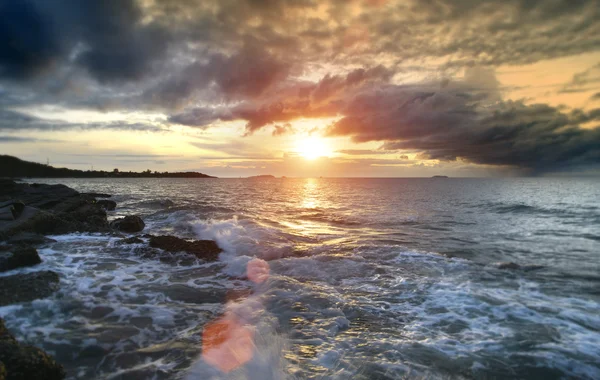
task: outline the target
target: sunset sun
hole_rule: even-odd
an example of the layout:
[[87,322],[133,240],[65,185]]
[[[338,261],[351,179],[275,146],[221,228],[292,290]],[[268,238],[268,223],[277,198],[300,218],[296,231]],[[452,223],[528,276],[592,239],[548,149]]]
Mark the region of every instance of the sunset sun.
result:
[[308,160],[314,160],[321,157],[326,157],[331,153],[331,149],[325,140],[320,138],[314,137],[310,137],[299,141],[297,145],[296,150],[298,154]]

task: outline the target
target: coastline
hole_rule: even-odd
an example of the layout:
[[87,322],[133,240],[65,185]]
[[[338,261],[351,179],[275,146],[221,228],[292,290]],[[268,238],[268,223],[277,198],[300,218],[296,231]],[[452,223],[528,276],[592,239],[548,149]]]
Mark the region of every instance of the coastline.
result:
[[[117,246],[135,246],[137,250],[144,251],[146,260],[162,259],[161,254],[180,254],[205,263],[216,261],[222,250],[214,240],[191,240],[169,235],[156,236],[142,233],[146,225],[139,215],[128,215],[110,220],[108,215],[118,207],[111,194],[97,193],[81,193],[64,185],[31,184],[0,179],[0,243],[0,307],[22,304],[49,297],[61,288],[61,281],[71,281],[55,272],[46,270],[35,270],[46,258],[38,252],[58,241],[48,237],[80,233],[96,233],[116,239]],[[0,370],[9,379],[15,376],[26,378],[39,378],[40,374],[51,380],[65,378],[65,370],[54,358],[38,348],[19,343],[4,326],[4,320],[0,317]],[[225,303],[225,296],[213,295],[209,302]]]

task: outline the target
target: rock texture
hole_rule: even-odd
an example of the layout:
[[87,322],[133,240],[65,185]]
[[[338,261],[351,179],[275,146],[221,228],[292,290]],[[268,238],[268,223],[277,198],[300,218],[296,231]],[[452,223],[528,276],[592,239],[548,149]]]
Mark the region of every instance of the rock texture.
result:
[[0,379],[13,380],[33,380],[37,379],[52,380],[64,379],[65,373],[63,367],[56,362],[52,357],[40,349],[36,347],[19,343],[6,328],[2,319],[0,319]]
[[59,285],[59,277],[57,273],[50,271],[41,271],[37,272],[0,277],[0,306],[23,302],[29,302],[38,299],[48,297],[58,289]]
[[218,246],[215,241],[209,240],[186,240],[171,236],[164,235],[162,236],[157,236],[147,235],[150,238],[149,243],[150,247],[162,249],[169,252],[186,252],[192,254],[201,259],[208,261],[214,261],[218,259],[218,255],[223,251]]
[[41,263],[41,260],[36,249],[32,247],[9,247],[10,251],[0,252],[0,272],[8,271],[14,269],[24,267],[33,266]]
[[98,200],[97,203],[99,206],[108,211],[116,210],[115,209],[117,205],[117,204],[115,201],[102,199],[103,200]]
[[76,232],[100,232],[109,230],[105,208],[97,203],[95,198],[88,195],[83,195],[65,185],[54,185],[17,183],[6,180],[0,180],[0,202],[10,203],[16,211],[15,205],[24,205],[18,207],[19,211],[13,220],[0,220],[0,239],[10,237],[22,233],[51,234],[62,234]]
[[138,216],[127,216],[123,218],[117,219],[111,222],[110,225],[111,228],[116,229],[120,231],[130,233],[134,233],[139,232],[143,230],[145,226],[145,224],[142,219]]

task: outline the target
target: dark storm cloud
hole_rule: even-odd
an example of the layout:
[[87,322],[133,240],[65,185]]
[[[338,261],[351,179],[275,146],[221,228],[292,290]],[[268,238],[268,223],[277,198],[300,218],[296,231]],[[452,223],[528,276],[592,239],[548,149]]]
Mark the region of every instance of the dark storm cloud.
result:
[[95,78],[103,82],[138,79],[150,71],[152,64],[165,53],[169,34],[157,24],[142,22],[143,12],[135,0],[90,0],[86,1],[70,0],[57,1],[37,0],[0,0],[0,76],[12,79],[27,79],[53,64],[65,64],[74,63],[85,69]]
[[425,92],[405,89],[392,85],[388,89],[366,92],[358,95],[348,103],[342,112],[344,117],[329,127],[327,133],[331,136],[350,136],[356,142],[384,141],[384,149],[407,149],[421,151],[424,158],[452,161],[460,159],[478,164],[514,166],[540,172],[570,167],[600,165],[600,129],[581,129],[579,123],[600,121],[600,109],[585,112],[580,110],[565,113],[556,108],[541,104],[529,105],[514,101],[488,103],[473,102],[459,92],[449,91]]

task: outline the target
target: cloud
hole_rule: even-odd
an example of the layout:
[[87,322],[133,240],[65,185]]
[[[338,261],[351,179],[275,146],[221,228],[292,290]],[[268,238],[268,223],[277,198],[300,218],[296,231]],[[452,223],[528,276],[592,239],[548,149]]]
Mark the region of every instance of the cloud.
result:
[[278,125],[274,125],[273,128],[272,136],[279,136],[287,134],[291,134],[295,132],[295,129],[288,123],[284,123],[286,124]]
[[82,131],[89,130],[107,130],[130,131],[159,132],[165,132],[169,130],[161,126],[147,123],[121,121],[102,122],[76,123],[59,120],[52,120],[40,118],[15,111],[0,108],[0,131],[55,131],[78,130]]
[[82,2],[77,0],[66,0],[58,2],[50,2],[43,0],[3,0],[0,4],[0,44],[0,75],[14,79],[28,79],[55,64],[69,65],[74,64],[88,71],[93,77],[102,82],[137,80],[150,73],[153,64],[165,54],[170,36],[169,32],[157,23],[145,22],[143,10],[135,0],[91,0]]
[[575,74],[570,82],[565,85],[560,89],[559,93],[571,93],[584,92],[594,90],[598,88],[600,83],[600,63],[582,72]]
[[14,136],[6,135],[0,135],[0,143],[47,143],[64,142],[64,140],[48,139],[42,139],[31,137]]
[[339,150],[335,152],[340,153],[348,155],[373,155],[390,154],[394,153],[394,151],[386,150],[377,150],[357,149],[346,149],[342,150]]
[[329,127],[327,134],[331,136],[351,136],[355,142],[382,141],[384,149],[406,149],[423,151],[422,158],[446,161],[462,160],[477,164],[511,166],[528,169],[535,173],[557,169],[600,164],[600,129],[581,129],[578,124],[585,122],[600,121],[600,110],[585,112],[580,110],[567,114],[556,108],[541,104],[527,105],[518,101],[475,101],[461,92],[452,90],[422,91],[391,86],[384,90],[380,89],[359,94],[348,103],[342,112],[344,117]]

